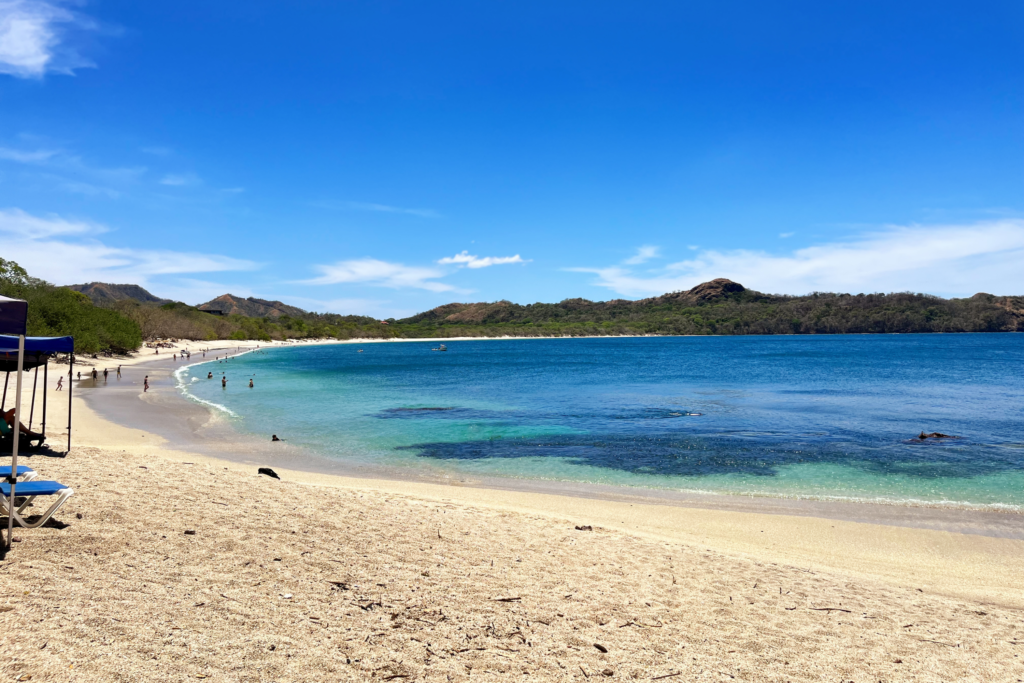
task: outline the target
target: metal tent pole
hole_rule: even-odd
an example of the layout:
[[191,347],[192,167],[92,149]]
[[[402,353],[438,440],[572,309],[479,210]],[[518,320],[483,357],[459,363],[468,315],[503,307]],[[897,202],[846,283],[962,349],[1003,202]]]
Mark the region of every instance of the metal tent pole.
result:
[[69,454],[71,447],[71,436],[72,414],[72,397],[74,384],[71,378],[73,373],[74,357],[73,351],[70,356],[69,369],[68,396],[68,444],[67,451]]
[[30,418],[29,422],[28,429],[31,430],[34,419],[34,409],[36,396],[38,377],[38,366],[36,366],[34,374],[33,386],[32,393],[32,398],[30,404]]
[[9,379],[10,373],[11,372],[7,371],[5,380],[2,400],[0,400],[0,411],[2,411],[5,406],[6,396]]
[[9,551],[12,543],[15,493],[17,469],[17,461],[20,438],[21,398],[25,339],[25,334],[20,334],[19,339],[18,360],[13,427],[11,473],[8,479],[10,494],[7,504],[8,512],[8,530],[6,542],[6,547]]
[[47,356],[44,366],[44,384],[42,410],[42,421],[41,432],[44,436],[46,433],[47,402],[47,392],[48,366],[49,356]]

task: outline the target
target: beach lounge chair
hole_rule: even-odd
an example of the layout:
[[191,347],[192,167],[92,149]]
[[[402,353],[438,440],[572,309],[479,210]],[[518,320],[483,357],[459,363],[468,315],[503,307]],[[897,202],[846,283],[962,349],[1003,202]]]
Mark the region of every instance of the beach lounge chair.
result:
[[[15,490],[16,497],[15,502],[20,502],[21,497],[25,497],[24,502],[13,511],[12,515],[14,520],[19,526],[27,528],[36,528],[46,523],[52,516],[73,494],[73,489],[54,481],[33,481],[17,483]],[[58,496],[50,508],[40,515],[35,522],[27,522],[21,512],[39,496]],[[10,494],[10,484],[3,482],[0,486],[0,492],[3,496],[0,500],[0,513],[7,514],[7,501]]]
[[[9,450],[12,444],[11,440],[13,437],[13,430],[4,419],[0,418],[0,453],[3,450]],[[46,437],[42,435],[32,438],[29,435],[19,432],[20,441],[19,448],[23,450],[35,449],[41,447],[44,442]],[[33,441],[37,442],[35,446],[32,445]]]
[[[28,466],[18,465],[16,478],[20,481],[29,481],[36,478],[38,474]],[[6,480],[11,474],[12,467],[8,466],[0,466],[0,480]]]

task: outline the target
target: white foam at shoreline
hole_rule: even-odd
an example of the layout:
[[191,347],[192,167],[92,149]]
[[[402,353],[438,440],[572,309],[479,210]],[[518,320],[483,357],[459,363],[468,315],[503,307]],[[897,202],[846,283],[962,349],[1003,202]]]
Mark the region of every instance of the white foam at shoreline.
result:
[[[221,411],[235,418],[239,418],[239,415],[227,407],[217,403],[195,396],[188,391],[188,386],[184,381],[182,377],[184,371],[188,370],[193,365],[189,365],[181,367],[174,371],[173,375],[175,378],[177,387],[181,392],[183,396],[192,401],[198,403],[208,406]],[[196,363],[195,365],[199,365],[202,363]]]

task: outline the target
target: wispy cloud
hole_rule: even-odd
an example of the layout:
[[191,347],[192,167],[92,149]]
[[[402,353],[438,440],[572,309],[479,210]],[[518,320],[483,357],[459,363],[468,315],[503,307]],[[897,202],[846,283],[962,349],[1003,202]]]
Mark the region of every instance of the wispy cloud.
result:
[[46,162],[59,153],[57,150],[31,150],[33,151],[10,149],[11,148],[0,147],[0,159],[29,164],[36,164]]
[[200,184],[202,181],[199,176],[193,173],[185,173],[181,174],[167,174],[159,181],[161,185],[172,186],[190,186]]
[[96,22],[80,13],[69,10],[61,4],[44,0],[0,0],[0,73],[22,78],[41,78],[47,73],[73,74],[75,69],[95,66],[92,62],[79,55],[69,38],[77,31],[98,29]]
[[351,210],[390,213],[414,215],[422,217],[435,218],[440,217],[440,214],[431,209],[415,208],[406,208],[374,203],[343,201],[323,200],[319,201],[311,202],[311,205],[320,208],[336,210]]
[[443,270],[427,267],[407,266],[403,264],[387,262],[371,258],[358,259],[341,261],[330,265],[318,265],[313,267],[322,275],[313,279],[302,281],[302,284],[323,285],[351,283],[357,283],[397,289],[410,288],[422,289],[435,292],[454,291],[455,286],[435,281],[445,275]]
[[630,265],[636,265],[641,264],[651,259],[656,258],[660,255],[660,247],[649,245],[638,247],[635,255],[625,260],[624,263]]
[[287,303],[310,311],[335,313],[345,315],[367,315],[375,317],[406,317],[415,313],[413,309],[396,311],[388,300],[360,298],[341,298],[325,300],[293,296],[288,299]]
[[99,186],[88,183],[76,181],[66,181],[62,180],[57,187],[68,192],[90,196],[105,196],[112,199],[116,199],[121,196],[120,192],[111,188]]
[[30,150],[0,147],[0,161],[7,161],[32,167],[41,171],[40,177],[54,182],[57,189],[83,194],[107,196],[111,198],[119,197],[127,187],[138,182],[147,171],[147,167],[108,167],[96,166],[76,155],[59,148],[30,149]]
[[880,291],[919,291],[948,296],[967,296],[980,291],[1005,294],[1024,294],[1024,220],[1009,219],[960,225],[912,226],[890,226],[845,240],[801,249],[782,255],[750,250],[702,250],[691,259],[674,263],[649,276],[641,276],[621,266],[569,269],[598,275],[595,284],[625,296],[648,296],[686,289],[713,278],[725,277],[757,290],[776,293],[802,294],[814,291],[869,292]]
[[464,266],[472,269],[476,269],[499,265],[521,263],[526,263],[527,261],[521,258],[519,254],[507,257],[481,257],[470,254],[465,250],[451,257],[445,257],[437,261],[438,264]]
[[791,237],[795,235],[797,233],[793,232],[784,232],[786,233],[781,233],[779,234],[779,238],[786,239]]
[[127,282],[146,286],[154,277],[180,274],[251,270],[259,266],[253,262],[215,254],[181,252],[169,250],[146,250],[108,246],[96,238],[109,230],[105,226],[91,221],[65,218],[57,215],[36,216],[16,208],[0,210],[0,236],[4,257],[18,262],[33,275],[61,285],[94,281]]

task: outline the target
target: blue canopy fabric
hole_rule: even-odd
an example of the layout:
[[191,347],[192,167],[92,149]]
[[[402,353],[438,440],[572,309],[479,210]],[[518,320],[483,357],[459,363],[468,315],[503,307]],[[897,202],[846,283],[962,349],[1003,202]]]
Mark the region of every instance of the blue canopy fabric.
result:
[[[31,369],[45,363],[54,353],[71,353],[75,350],[73,337],[26,337],[23,369]],[[0,335],[0,371],[13,372],[17,370],[18,345],[18,337]]]
[[[25,344],[25,352],[52,354],[57,353],[69,353],[74,351],[74,340],[70,335],[63,337],[26,337]],[[18,337],[14,336],[0,335],[0,353],[12,352],[17,353],[18,347]]]

